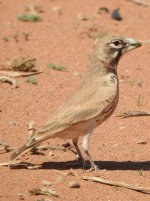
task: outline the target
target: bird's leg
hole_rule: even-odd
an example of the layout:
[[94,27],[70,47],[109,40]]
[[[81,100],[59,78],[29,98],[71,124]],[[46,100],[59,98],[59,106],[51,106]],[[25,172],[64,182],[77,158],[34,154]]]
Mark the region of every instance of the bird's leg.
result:
[[97,166],[92,159],[92,158],[88,151],[90,138],[91,133],[86,133],[88,134],[84,135],[83,142],[83,146],[84,152],[86,155],[89,161],[90,161],[91,167],[88,171],[98,170],[98,167]]
[[78,154],[79,161],[83,163],[84,165],[85,160],[84,162],[84,158],[78,146],[78,138],[76,138],[72,140],[74,147],[75,147]]
[[83,164],[83,168],[85,164],[85,162],[84,158],[78,146],[78,138],[74,138],[76,139],[72,139],[73,144],[77,152],[78,156],[78,161],[74,162],[71,162],[67,163],[67,167],[68,165],[71,166],[69,165],[73,166],[77,166]]

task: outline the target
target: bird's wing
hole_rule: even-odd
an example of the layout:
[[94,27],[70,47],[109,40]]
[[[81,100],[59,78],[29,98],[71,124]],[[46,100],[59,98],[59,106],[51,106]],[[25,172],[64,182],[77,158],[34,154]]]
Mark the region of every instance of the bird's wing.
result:
[[[79,122],[85,121],[91,119],[101,113],[103,110],[105,108],[113,101],[114,97],[115,96],[112,96],[108,98],[110,99],[101,100],[93,101],[88,101],[83,104],[79,104],[75,106],[69,106],[64,109],[63,108],[57,113],[44,125],[42,130],[38,133],[35,135],[35,139],[48,138],[54,134],[64,130]],[[94,100],[94,96],[93,99]]]
[[84,104],[78,104],[75,106],[74,107],[70,105],[70,107],[65,107],[65,106],[53,116],[43,128],[42,130],[37,133],[24,145],[13,153],[11,157],[11,160],[14,160],[20,155],[30,148],[31,148],[38,145],[40,143],[50,138],[55,137],[56,134],[70,127],[79,122],[85,121],[90,119],[96,116],[103,111],[106,106],[110,104],[110,100],[104,100],[106,101],[95,102],[91,104],[91,101],[84,102],[86,103]]

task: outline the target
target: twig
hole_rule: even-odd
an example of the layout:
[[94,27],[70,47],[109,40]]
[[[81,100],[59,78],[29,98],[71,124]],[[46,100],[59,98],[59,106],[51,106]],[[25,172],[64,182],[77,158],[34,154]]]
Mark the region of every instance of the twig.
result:
[[6,142],[2,141],[0,141],[0,146],[2,146],[2,148],[0,148],[0,151],[4,151],[5,150],[7,152],[9,152],[13,150],[14,149],[10,147]]
[[[3,70],[7,70],[12,71],[10,70],[18,71],[16,70],[21,71],[27,72],[23,70],[25,69],[21,69],[21,66],[28,64],[27,63],[36,61],[36,58],[26,58],[28,59],[23,59],[23,60],[18,63],[20,64],[17,64],[17,67],[15,63],[14,65],[14,61],[10,64],[12,65],[7,66],[3,65],[0,64],[0,69]],[[35,70],[31,71],[31,72],[35,72],[38,70],[33,69]],[[19,68],[20,66],[20,70]]]
[[54,172],[60,174],[64,176],[71,176],[69,175],[73,176],[77,176],[77,175],[73,170],[67,171],[69,172],[64,172],[56,170],[53,170]]
[[25,167],[23,168],[32,169],[38,169],[42,167],[43,166],[39,164],[35,164],[27,162],[23,162],[15,161],[17,162],[11,161],[7,161],[9,162],[2,162],[1,161],[0,166],[8,166],[13,169],[18,168]]
[[142,0],[126,0],[129,1],[141,6],[148,7],[150,6],[150,3],[146,1]]
[[37,74],[42,73],[43,73],[43,70],[41,70],[34,72],[24,72],[14,71],[10,71],[0,70],[0,74],[3,74],[4,76],[17,77],[24,77]]
[[7,166],[11,165],[11,162],[9,161],[7,162],[2,162],[1,161],[0,166]]
[[27,166],[27,169],[34,170],[34,169],[38,169],[42,168],[42,165],[30,165],[32,166]]
[[76,155],[77,155],[77,152],[75,151],[73,146],[68,142],[61,145],[66,149],[64,150],[69,150]]
[[65,151],[66,149],[62,146],[58,146],[54,147],[53,145],[53,147],[48,145],[40,145],[42,146],[38,146],[37,149],[41,151],[44,150],[60,150]]
[[38,14],[36,11],[34,6],[32,5],[28,7],[30,8],[28,9],[30,9],[32,14]]
[[129,112],[125,112],[119,115],[116,116],[119,117],[126,118],[130,117],[143,116],[150,116],[150,112],[138,111],[127,111]]
[[35,130],[35,127],[34,122],[30,122],[27,124],[28,134],[28,140],[29,140],[34,136],[36,128]]
[[26,168],[31,170],[34,169],[38,169],[42,168],[42,165],[40,164],[36,164],[25,162],[19,162],[21,163],[17,162],[15,163],[10,163],[9,166],[11,169]]
[[[25,71],[23,72],[27,71],[22,67],[30,63],[31,62],[35,62],[36,60],[36,58],[29,58],[25,59],[21,59],[23,60],[18,63],[17,64],[16,66],[16,61],[15,63],[16,59],[12,62],[10,67],[9,68],[10,71],[11,67],[14,71],[18,70],[19,71]],[[30,72],[36,72],[35,68],[34,70],[32,69],[29,70],[33,70]],[[18,59],[16,60],[18,61]]]
[[85,176],[81,178],[84,180],[95,182],[96,182],[108,185],[114,186],[127,188],[133,190],[138,191],[142,193],[150,193],[150,188],[142,187],[132,184],[122,183],[124,182],[119,182],[115,181],[107,180],[97,177],[91,177]]
[[142,80],[134,79],[132,79],[126,78],[119,81],[122,83],[127,83],[131,85],[132,86],[136,86],[136,85],[140,87],[142,86]]
[[33,147],[31,150],[32,154],[43,154],[39,151],[53,150],[57,150],[66,151],[66,149],[64,147],[60,146],[55,146],[57,147],[46,145],[40,145],[42,146]]
[[3,65],[0,64],[0,70],[10,70],[10,67]]
[[12,84],[13,89],[14,88],[17,88],[17,83],[15,79],[10,78],[6,76],[0,76],[0,81],[4,82],[8,82],[8,83]]
[[150,40],[142,40],[144,41],[139,41],[142,43],[150,43]]
[[31,195],[52,195],[56,197],[59,197],[58,193],[54,190],[50,189],[45,189],[35,188],[30,190],[29,191]]
[[[30,121],[27,125],[28,133],[28,140],[30,141],[34,135],[36,130],[33,120],[31,123]],[[37,147],[33,147],[31,150],[32,154],[39,154],[39,152],[37,151],[39,151]]]

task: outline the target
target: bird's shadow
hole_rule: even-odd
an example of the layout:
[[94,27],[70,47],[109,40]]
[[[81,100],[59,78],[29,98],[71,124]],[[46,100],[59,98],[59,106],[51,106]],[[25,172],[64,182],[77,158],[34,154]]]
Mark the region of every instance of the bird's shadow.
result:
[[[129,170],[144,170],[149,171],[150,169],[150,161],[137,162],[133,161],[120,161],[122,162],[114,161],[95,161],[95,164],[101,169],[112,170],[110,171],[119,170],[124,170],[122,171]],[[38,164],[40,167],[36,169],[43,169],[48,170],[52,169],[63,170],[67,170],[71,168],[74,169],[83,169],[83,165],[81,164],[77,164],[77,161],[67,161],[63,162],[45,162],[41,164]],[[36,166],[37,164],[27,163],[20,163],[11,167],[14,169],[25,169],[29,167],[29,166],[32,167]],[[28,168],[31,169],[35,169],[33,168]],[[88,163],[88,161],[85,162]]]

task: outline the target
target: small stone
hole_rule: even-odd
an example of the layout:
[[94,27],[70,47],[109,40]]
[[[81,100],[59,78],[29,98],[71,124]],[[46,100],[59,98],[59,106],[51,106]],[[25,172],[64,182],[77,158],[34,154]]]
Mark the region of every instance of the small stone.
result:
[[55,155],[53,151],[50,151],[49,154],[50,157],[54,157]]
[[88,18],[85,14],[81,13],[80,12],[77,16],[78,19],[81,20],[85,21],[89,19]]
[[77,62],[76,65],[79,66],[82,64],[79,62]]
[[121,130],[124,130],[125,128],[126,127],[122,126],[118,128]]
[[46,180],[43,180],[42,183],[44,186],[51,186],[52,184],[52,183]]
[[70,181],[72,182],[68,182],[70,183],[68,184],[70,188],[80,188],[80,184],[76,181]]
[[23,194],[22,193],[18,193],[19,199],[20,200],[25,200],[25,198]]
[[80,78],[82,77],[81,73],[77,71],[74,71],[73,75]]
[[138,141],[137,143],[141,145],[143,145],[147,144],[147,141]]
[[77,175],[72,169],[70,170],[67,172],[66,171],[66,176],[77,176]]
[[114,11],[113,9],[112,15],[112,19],[119,21],[123,20],[122,19],[122,17],[119,11],[119,9],[115,9]]
[[109,13],[109,9],[106,7],[102,7],[98,8],[99,9],[95,12],[98,14],[101,14],[102,12]]
[[57,6],[54,6],[52,9],[53,12],[57,12],[58,14],[62,14],[62,10],[61,7]]
[[64,175],[60,175],[57,179],[57,183],[61,183],[64,182],[66,176]]

